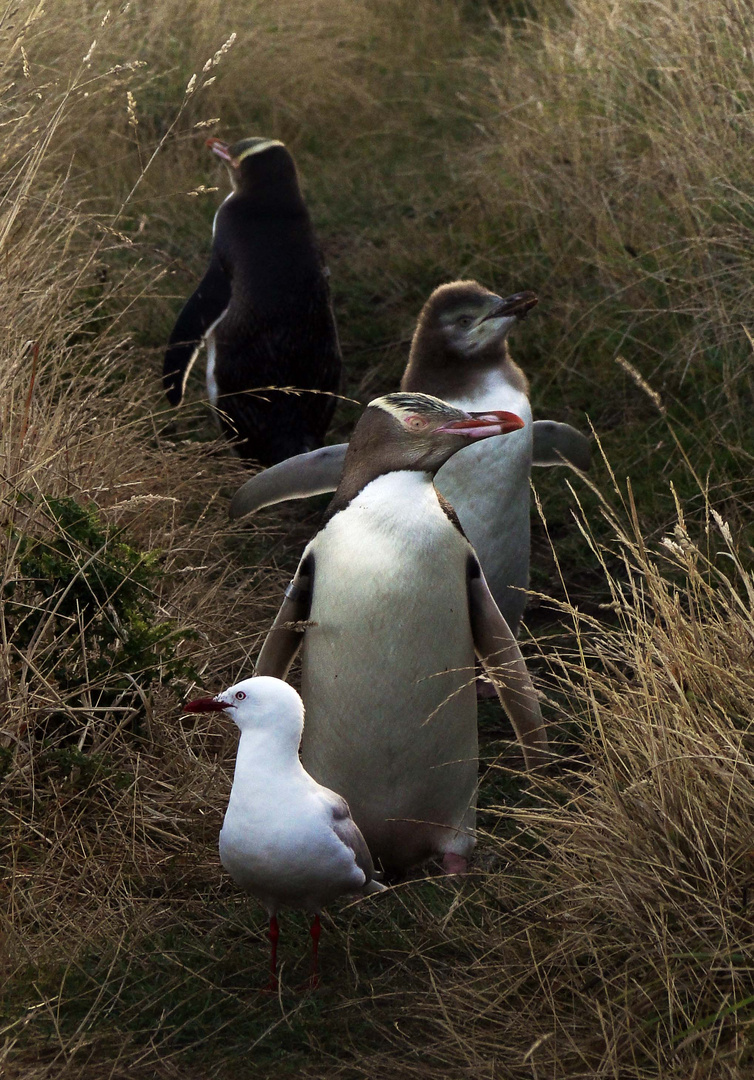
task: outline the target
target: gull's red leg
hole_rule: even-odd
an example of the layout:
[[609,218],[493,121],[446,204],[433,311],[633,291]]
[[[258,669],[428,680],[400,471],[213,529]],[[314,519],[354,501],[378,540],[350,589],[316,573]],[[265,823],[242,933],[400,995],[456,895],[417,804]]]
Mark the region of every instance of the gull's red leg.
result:
[[277,946],[280,934],[279,929],[278,919],[274,915],[270,917],[269,926],[269,938],[271,946],[270,961],[270,979],[267,987],[271,991],[277,992],[278,988],[277,969]]
[[318,967],[318,951],[321,928],[320,916],[316,913],[310,928],[310,935],[312,939],[312,955],[310,981],[310,989],[317,989],[320,979]]

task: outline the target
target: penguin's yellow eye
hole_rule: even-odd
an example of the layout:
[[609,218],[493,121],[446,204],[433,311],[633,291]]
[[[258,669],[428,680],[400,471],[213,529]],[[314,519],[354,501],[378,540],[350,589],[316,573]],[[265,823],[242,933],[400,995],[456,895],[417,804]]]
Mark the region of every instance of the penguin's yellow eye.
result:
[[238,691],[235,695],[235,699],[242,700],[246,698],[246,694],[242,691]]
[[409,430],[416,431],[420,431],[424,429],[428,426],[429,422],[427,419],[418,415],[412,415],[405,418],[404,424]]

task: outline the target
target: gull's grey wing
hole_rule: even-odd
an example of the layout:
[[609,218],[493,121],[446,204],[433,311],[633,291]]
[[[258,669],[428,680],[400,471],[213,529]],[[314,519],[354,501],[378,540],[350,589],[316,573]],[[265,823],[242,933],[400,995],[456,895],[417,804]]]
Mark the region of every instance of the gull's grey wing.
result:
[[482,663],[512,724],[523,751],[527,769],[531,770],[549,761],[548,741],[536,693],[517,642],[490,592],[476,557],[472,552],[469,561],[469,573],[468,590],[470,619],[475,652]]
[[375,871],[372,858],[365,840],[351,816],[349,807],[345,799],[336,793],[326,789],[326,796],[332,810],[332,829],[344,844],[353,851],[356,864],[364,873],[366,878],[365,886],[373,880]]
[[576,429],[570,425],[548,420],[540,420],[533,423],[533,457],[532,464],[536,466],[553,466],[570,464],[582,471],[588,471],[591,463],[591,440]]
[[322,448],[292,457],[258,473],[245,482],[232,498],[229,511],[231,519],[237,519],[265,507],[284,501],[335,491],[339,484],[348,444],[342,443]]

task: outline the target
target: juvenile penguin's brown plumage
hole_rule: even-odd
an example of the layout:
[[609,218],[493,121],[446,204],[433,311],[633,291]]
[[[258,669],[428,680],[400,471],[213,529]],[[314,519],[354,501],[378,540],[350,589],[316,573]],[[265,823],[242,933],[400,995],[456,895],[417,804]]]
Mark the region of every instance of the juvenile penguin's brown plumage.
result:
[[518,319],[522,319],[538,302],[534,292],[524,292],[503,298],[487,290],[475,280],[450,282],[435,289],[420,312],[406,369],[401,382],[401,389],[431,394],[452,402],[473,397],[491,371],[503,371],[511,386],[528,396],[528,382],[522,370],[512,360],[507,343],[507,329]]
[[491,592],[514,634],[518,631],[526,600],[530,554],[529,486],[533,452],[533,429],[527,379],[510,354],[507,341],[509,330],[537,304],[537,296],[529,291],[502,298],[474,281],[459,281],[440,286],[431,295],[420,314],[401,388],[437,394],[460,407],[473,410],[504,408],[519,414],[526,422],[524,429],[503,439],[496,439],[463,449],[437,473],[436,487],[454,508],[482,564]]

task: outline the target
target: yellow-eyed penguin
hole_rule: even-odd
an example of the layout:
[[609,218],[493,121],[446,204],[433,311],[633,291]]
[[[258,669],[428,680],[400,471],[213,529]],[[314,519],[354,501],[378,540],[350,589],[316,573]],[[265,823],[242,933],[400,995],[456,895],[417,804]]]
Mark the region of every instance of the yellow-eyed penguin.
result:
[[240,887],[260,900],[270,914],[270,989],[277,986],[278,909],[284,905],[314,913],[312,927],[312,983],[316,986],[321,907],[343,894],[368,894],[385,890],[385,886],[373,879],[374,867],[369,851],[343,797],[317,783],[302,767],[298,754],[304,723],[304,707],[297,691],[278,679],[259,677],[244,680],[212,698],[196,699],[183,706],[188,713],[225,712],[241,730],[232,788],[219,839],[219,852],[223,867]]
[[[401,386],[402,390],[431,393],[458,407],[473,410],[501,409],[515,412],[527,421],[523,429],[513,434],[470,446],[451,458],[436,474],[436,486],[453,506],[478,557],[493,596],[515,635],[518,631],[526,600],[530,555],[530,467],[570,464],[587,471],[590,461],[590,441],[570,425],[547,420],[532,422],[526,377],[510,356],[506,340],[511,327],[538,302],[534,293],[526,292],[503,298],[468,280],[441,286],[433,292],[421,312]],[[238,490],[231,503],[230,516],[236,518],[280,501],[333,491],[338,485],[347,444],[337,444],[284,462],[251,478]]]
[[222,428],[241,457],[269,465],[320,446],[334,410],[340,378],[341,359],[326,270],[299,185],[293,159],[281,141],[265,138],[247,138],[231,146],[213,137],[207,144],[227,165],[233,189],[215,215],[211,260],[206,274],[177,319],[164,360],[163,383],[170,404],[177,405],[182,400],[186,379],[203,339],[207,349],[207,390]]
[[258,660],[258,674],[284,677],[303,643],[302,692],[308,715],[301,751],[304,765],[318,781],[342,793],[373,855],[389,872],[401,872],[437,854],[448,872],[462,872],[473,846],[478,752],[474,673],[476,653],[493,680],[531,768],[547,760],[547,739],[535,693],[517,643],[491,596],[477,559],[452,510],[433,487],[433,474],[464,445],[523,428],[523,420],[507,412],[469,413],[426,394],[396,393],[372,401],[357,424],[349,444],[341,480],[322,527],[306,549]]

